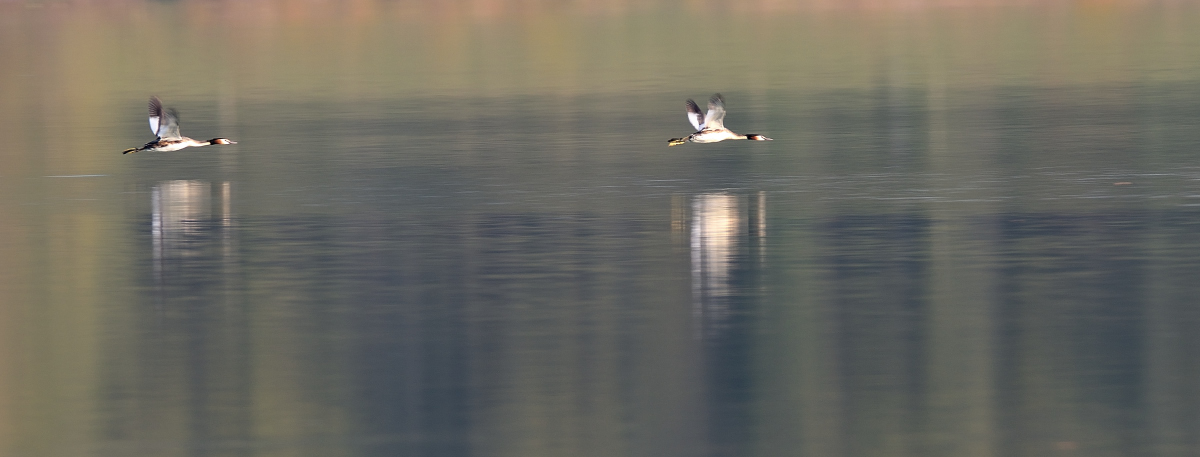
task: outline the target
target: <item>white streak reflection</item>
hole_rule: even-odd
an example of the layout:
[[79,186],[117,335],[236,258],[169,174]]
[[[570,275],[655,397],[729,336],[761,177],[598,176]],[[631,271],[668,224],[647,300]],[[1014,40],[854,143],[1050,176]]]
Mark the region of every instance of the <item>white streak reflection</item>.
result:
[[158,266],[166,256],[181,257],[198,254],[197,252],[187,249],[189,238],[195,238],[203,231],[212,214],[211,184],[205,181],[183,180],[161,182],[153,187],[151,195],[152,211],[151,231],[153,250],[153,258]]
[[216,260],[226,269],[234,258],[232,198],[230,182],[223,182],[215,186],[211,182],[194,180],[174,180],[157,183],[151,190],[151,243],[153,267],[155,280],[161,291],[166,284],[168,274],[182,278],[187,276],[187,269]]
[[689,217],[686,213],[690,208],[690,225],[689,246],[691,269],[692,308],[698,336],[705,338],[714,337],[728,326],[735,304],[734,298],[738,293],[735,277],[753,267],[745,262],[761,265],[765,260],[767,225],[766,193],[760,191],[748,197],[725,193],[710,193],[693,196],[689,209],[685,200],[677,196],[672,202],[672,233],[680,233]]
[[731,277],[735,256],[738,250],[739,229],[742,225],[737,197],[729,194],[714,193],[695,196],[692,203],[690,247],[692,279],[693,313],[702,336],[714,327],[722,327],[730,314]]

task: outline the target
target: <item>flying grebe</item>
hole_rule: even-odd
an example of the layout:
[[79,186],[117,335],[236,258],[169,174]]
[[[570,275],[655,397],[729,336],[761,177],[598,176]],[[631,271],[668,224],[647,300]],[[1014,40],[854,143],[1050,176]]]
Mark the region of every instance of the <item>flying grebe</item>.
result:
[[739,134],[731,131],[723,126],[723,121],[725,114],[724,101],[722,96],[718,93],[713,95],[709,100],[707,113],[702,112],[697,104],[689,98],[686,103],[687,115],[690,122],[698,131],[684,138],[676,138],[669,140],[669,146],[681,145],[687,142],[704,143],[711,143],[734,139],[742,139],[760,141],[771,141],[772,139],[759,134]]
[[161,101],[156,96],[152,96],[149,101],[149,121],[151,129],[157,136],[156,140],[147,143],[141,147],[126,149],[123,154],[135,153],[142,151],[174,151],[190,147],[197,147],[218,144],[235,144],[237,143],[225,138],[216,138],[206,141],[199,141],[180,135],[177,114],[173,109],[164,111]]

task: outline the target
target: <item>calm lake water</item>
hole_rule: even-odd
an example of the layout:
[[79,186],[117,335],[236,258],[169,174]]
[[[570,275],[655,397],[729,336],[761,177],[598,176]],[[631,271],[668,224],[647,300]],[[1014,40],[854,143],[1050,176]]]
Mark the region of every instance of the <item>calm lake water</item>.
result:
[[[0,2],[0,402],[0,456],[1031,456],[1188,456],[1200,453],[1200,62],[1200,6],[1119,1],[1010,6],[740,2],[428,2],[256,0],[243,2]],[[724,93],[730,129],[775,137],[773,142],[665,145],[690,132],[683,101]],[[230,138],[238,145],[121,155],[151,139],[144,106],[152,93],[180,112],[183,135]]]

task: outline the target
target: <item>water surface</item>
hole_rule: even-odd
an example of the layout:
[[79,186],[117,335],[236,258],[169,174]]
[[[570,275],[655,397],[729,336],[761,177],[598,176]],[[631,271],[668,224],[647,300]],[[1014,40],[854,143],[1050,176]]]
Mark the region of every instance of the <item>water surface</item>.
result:
[[[1200,400],[1195,279],[1200,272],[1200,65],[1191,57],[1200,42],[1200,12],[1190,6],[1117,2],[1016,6],[940,7],[661,3],[639,6],[603,2],[441,5],[376,2],[0,3],[0,175],[0,455],[379,455],[916,456],[1193,455]],[[234,138],[238,145],[121,156],[120,151],[150,140],[143,107],[152,93],[180,111],[184,135]],[[723,92],[731,128],[777,140],[666,147],[667,139],[689,134],[682,101]]]

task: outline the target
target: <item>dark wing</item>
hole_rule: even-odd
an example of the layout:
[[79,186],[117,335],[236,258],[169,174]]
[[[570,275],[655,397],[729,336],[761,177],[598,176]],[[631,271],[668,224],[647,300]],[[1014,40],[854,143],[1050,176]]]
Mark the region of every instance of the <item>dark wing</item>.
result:
[[700,110],[699,106],[692,100],[688,99],[686,103],[687,115],[689,121],[696,129],[696,131],[700,131],[704,129],[705,125],[704,119],[705,117],[704,113]]
[[718,93],[709,98],[708,111],[704,118],[704,124],[706,129],[723,129],[723,120],[725,115],[724,101],[722,95]]
[[160,120],[161,120],[163,112],[163,108],[160,100],[156,96],[152,96],[149,101],[148,107],[149,109],[149,121],[152,132],[157,136],[159,135]]

